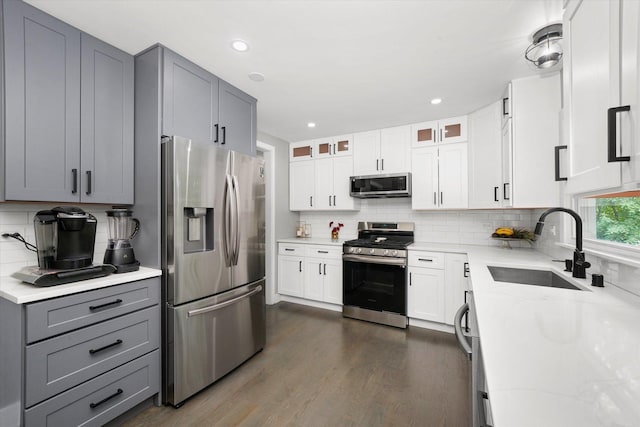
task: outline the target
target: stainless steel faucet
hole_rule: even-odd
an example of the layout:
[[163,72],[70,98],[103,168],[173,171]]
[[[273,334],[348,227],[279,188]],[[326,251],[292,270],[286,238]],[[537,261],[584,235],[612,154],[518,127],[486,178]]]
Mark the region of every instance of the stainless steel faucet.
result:
[[576,247],[573,256],[573,265],[572,276],[576,278],[586,278],[586,269],[592,265],[585,260],[585,256],[582,247],[582,221],[579,215],[574,211],[570,209],[560,207],[556,207],[547,210],[541,215],[535,228],[534,235],[540,235],[544,225],[544,221],[547,215],[553,212],[564,212],[572,216],[576,223]]

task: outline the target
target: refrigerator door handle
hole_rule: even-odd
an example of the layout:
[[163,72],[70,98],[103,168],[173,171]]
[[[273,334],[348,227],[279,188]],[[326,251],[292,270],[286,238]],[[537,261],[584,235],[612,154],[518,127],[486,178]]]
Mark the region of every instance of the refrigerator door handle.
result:
[[236,175],[232,175],[232,180],[234,192],[234,248],[233,265],[237,265],[239,256],[240,248],[240,234],[241,232],[239,224],[240,222],[239,201],[240,199],[239,186]]
[[242,300],[262,291],[262,285],[259,286],[247,293],[227,301],[198,309],[189,311],[187,312],[187,316],[191,317],[202,314],[221,309],[234,304],[241,300]]
[[232,223],[232,211],[233,207],[232,194],[232,181],[230,175],[226,175],[224,195],[224,204],[223,208],[224,212],[223,235],[226,266],[231,266],[233,254],[231,249],[232,233],[233,224]]

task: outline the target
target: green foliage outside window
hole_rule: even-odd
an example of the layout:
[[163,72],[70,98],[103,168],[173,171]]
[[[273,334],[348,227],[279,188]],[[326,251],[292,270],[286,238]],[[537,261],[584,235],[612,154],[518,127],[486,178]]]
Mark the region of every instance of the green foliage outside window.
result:
[[600,198],[596,199],[596,234],[598,239],[634,245],[640,245],[640,197],[618,197],[614,198]]

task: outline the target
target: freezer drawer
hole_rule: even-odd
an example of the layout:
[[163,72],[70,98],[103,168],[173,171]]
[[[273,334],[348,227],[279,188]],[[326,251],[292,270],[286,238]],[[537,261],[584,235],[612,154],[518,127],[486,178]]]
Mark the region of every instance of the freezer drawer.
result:
[[206,299],[176,307],[167,306],[167,334],[166,343],[167,365],[165,375],[165,396],[168,404],[177,405],[190,396],[214,382],[238,366],[264,347],[265,343],[265,281],[264,279],[242,286]]

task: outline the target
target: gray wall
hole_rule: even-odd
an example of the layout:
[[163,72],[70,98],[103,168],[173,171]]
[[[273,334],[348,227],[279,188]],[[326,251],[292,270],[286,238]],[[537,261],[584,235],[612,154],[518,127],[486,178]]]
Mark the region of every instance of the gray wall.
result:
[[294,237],[296,223],[299,221],[299,212],[290,212],[289,207],[289,143],[285,141],[262,132],[258,131],[258,140],[264,143],[274,146],[276,150],[275,159],[275,232],[274,234],[276,239]]

